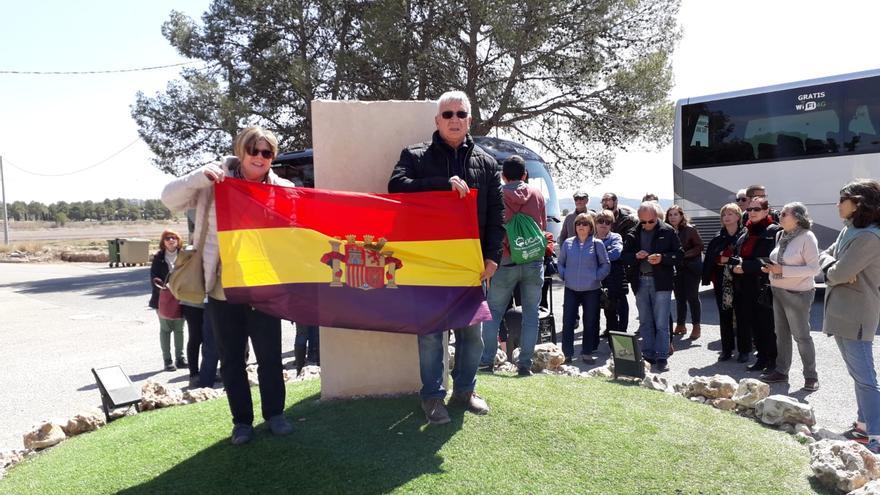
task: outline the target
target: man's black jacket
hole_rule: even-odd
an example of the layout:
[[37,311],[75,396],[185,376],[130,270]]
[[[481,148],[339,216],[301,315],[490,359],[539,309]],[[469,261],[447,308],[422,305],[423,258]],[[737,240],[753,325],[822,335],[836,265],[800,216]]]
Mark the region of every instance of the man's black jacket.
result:
[[467,135],[464,144],[455,151],[440,138],[439,132],[435,131],[431,142],[419,143],[404,148],[389,180],[388,189],[389,193],[436,191],[447,191],[451,189],[449,179],[456,174],[467,183],[470,188],[477,189],[477,212],[483,258],[500,263],[502,252],[502,240],[505,234],[503,223],[503,204],[500,177],[500,169],[495,159],[475,144],[471,136]]
[[635,258],[635,254],[639,251],[644,250],[651,254],[661,254],[661,263],[652,266],[652,272],[656,291],[673,291],[673,284],[675,268],[681,265],[683,258],[683,251],[678,236],[672,227],[658,219],[658,225],[651,231],[653,235],[649,246],[641,246],[641,239],[642,225],[638,225],[632,232],[631,236],[627,237],[621,259],[625,264],[629,265],[628,278],[635,293],[639,287],[639,264],[642,261]]

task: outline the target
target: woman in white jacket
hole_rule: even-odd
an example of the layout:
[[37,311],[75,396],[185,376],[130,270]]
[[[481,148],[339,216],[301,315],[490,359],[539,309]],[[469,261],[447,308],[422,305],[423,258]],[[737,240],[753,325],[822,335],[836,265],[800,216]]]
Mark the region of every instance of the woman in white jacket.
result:
[[760,379],[768,383],[787,382],[792,358],[792,339],[796,343],[801,357],[805,382],[802,390],[813,391],[818,390],[819,383],[816,368],[815,348],[810,332],[810,310],[815,296],[814,277],[819,271],[819,252],[816,236],[810,231],[812,224],[805,205],[799,202],[786,204],[780,215],[780,224],[783,229],[777,236],[777,243],[762,271],[769,274],[773,301],[774,319],[778,353],[775,370],[761,375]]
[[280,178],[271,171],[271,163],[278,151],[277,139],[273,134],[259,127],[249,127],[239,133],[234,140],[234,156],[207,165],[169,183],[162,192],[162,202],[173,211],[196,207],[194,239],[200,239],[203,230],[208,228],[202,252],[208,301],[206,311],[214,332],[222,363],[221,374],[233,419],[232,443],[237,445],[249,442],[253,437],[253,405],[247,376],[245,357],[249,338],[252,343],[257,361],[262,414],[273,434],[282,435],[290,433],[293,429],[283,414],[285,394],[281,356],[281,324],[279,319],[244,304],[232,304],[226,301],[219,275],[220,270],[215,209],[212,186],[228,177],[289,187],[294,187],[292,183]]

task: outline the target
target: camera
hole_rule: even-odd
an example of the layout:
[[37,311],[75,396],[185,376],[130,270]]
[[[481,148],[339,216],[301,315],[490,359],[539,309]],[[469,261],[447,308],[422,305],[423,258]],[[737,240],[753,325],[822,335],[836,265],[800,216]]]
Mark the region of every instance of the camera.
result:
[[730,256],[728,260],[727,265],[733,267],[741,265],[742,261],[741,257],[735,256]]

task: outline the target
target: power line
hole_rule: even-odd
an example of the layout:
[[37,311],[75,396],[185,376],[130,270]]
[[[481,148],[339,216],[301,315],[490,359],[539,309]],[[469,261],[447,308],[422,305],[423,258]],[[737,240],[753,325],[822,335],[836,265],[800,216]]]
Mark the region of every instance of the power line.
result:
[[30,71],[8,70],[0,70],[0,74],[25,75],[84,75],[103,74],[122,73],[146,71],[162,69],[194,64],[195,62],[184,62],[173,64],[134,68],[82,71]]
[[14,168],[24,173],[37,176],[46,177],[57,177],[73,175],[83,172],[101,165],[112,159],[140,141],[140,136],[134,140],[115,152],[103,159],[97,162],[82,168],[68,172],[64,172],[55,174],[36,172],[23,168],[13,163],[7,158],[5,161]]

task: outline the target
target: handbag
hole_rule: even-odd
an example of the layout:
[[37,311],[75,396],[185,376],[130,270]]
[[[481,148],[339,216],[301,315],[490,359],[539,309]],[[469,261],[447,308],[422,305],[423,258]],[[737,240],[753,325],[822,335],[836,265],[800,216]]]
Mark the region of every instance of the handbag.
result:
[[158,313],[161,318],[166,319],[177,320],[182,318],[182,309],[179,301],[168,289],[162,289],[160,292],[158,306]]
[[214,192],[212,186],[201,220],[202,230],[197,246],[188,246],[184,249],[179,251],[178,257],[175,263],[174,270],[170,273],[167,284],[168,289],[176,299],[189,303],[200,304],[204,302],[206,294],[205,280],[202,253],[205,243],[207,232],[209,228],[208,221],[208,213]]

